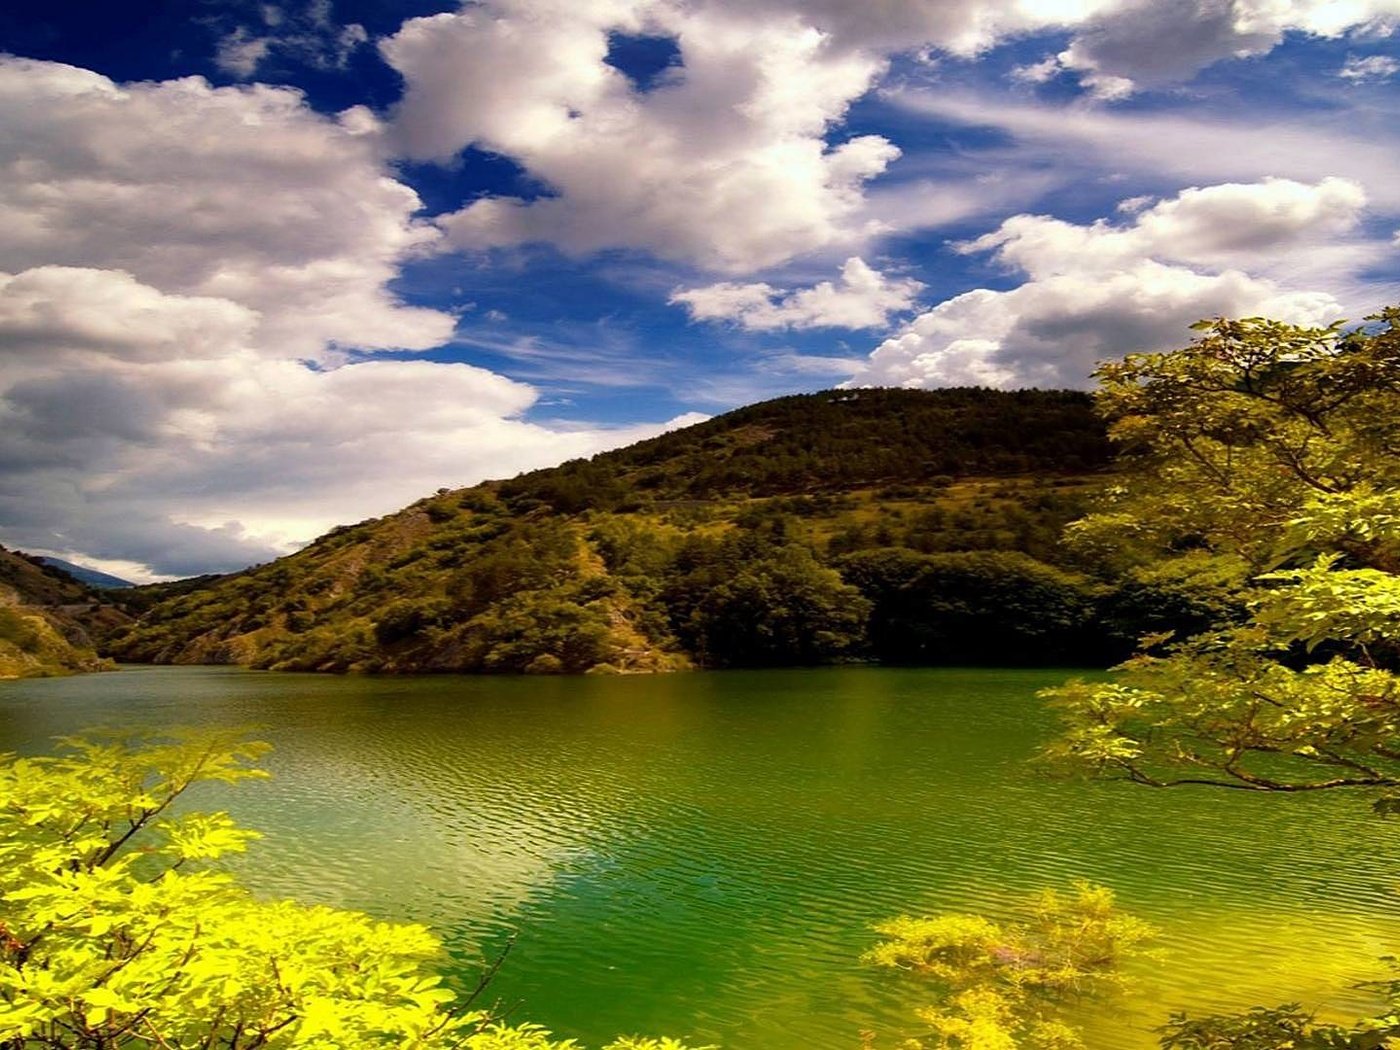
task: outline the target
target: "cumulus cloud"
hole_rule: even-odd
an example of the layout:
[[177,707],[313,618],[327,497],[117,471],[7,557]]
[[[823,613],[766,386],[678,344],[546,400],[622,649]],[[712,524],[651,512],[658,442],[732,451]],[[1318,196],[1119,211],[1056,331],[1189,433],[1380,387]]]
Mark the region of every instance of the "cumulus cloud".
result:
[[1018,215],[984,236],[957,246],[963,253],[991,252],[995,260],[1028,278],[1018,287],[1005,291],[977,289],[942,302],[884,341],[850,382],[859,385],[1087,386],[1096,362],[1131,352],[1171,348],[1184,342],[1187,324],[1204,317],[1262,314],[1301,324],[1327,324],[1343,315],[1342,305],[1328,292],[1299,287],[1244,268],[1247,259],[1309,253],[1347,236],[1359,223],[1365,197],[1354,183],[1329,178],[1311,186],[1280,180],[1190,189],[1138,211],[1128,226],[1101,221],[1082,226],[1046,216]]
[[1035,84],[1065,73],[1076,75],[1089,93],[1106,101],[1124,98],[1140,89],[1173,85],[1222,60],[1265,54],[1282,43],[1289,32],[1327,38],[1388,31],[1400,15],[1397,0],[1287,0],[1078,0],[1008,3],[995,0],[815,0],[758,0],[750,7],[771,12],[800,10],[803,18],[842,45],[881,52],[937,50],[968,59],[1009,40],[1057,31],[1069,36],[1063,49],[1013,70],[1013,78]]
[[771,11],[800,9],[808,21],[848,44],[886,50],[932,46],[963,58],[973,57],[1006,40],[1054,30],[1070,33],[1070,43],[1056,63],[1099,76],[1117,77],[1145,85],[1177,81],[1221,59],[1265,53],[1280,44],[1288,32],[1333,38],[1355,31],[1385,31],[1400,15],[1400,4],[1390,0],[1130,0],[865,0],[755,0],[748,6]]
[[370,119],[332,120],[312,113],[295,91],[262,87],[216,89],[199,79],[120,86],[92,73],[57,64],[0,59],[0,137],[12,145],[0,167],[0,255],[15,265],[0,278],[0,518],[5,544],[171,575],[236,568],[283,552],[335,524],[396,509],[438,486],[463,484],[588,453],[660,429],[559,428],[525,420],[538,395],[533,388],[467,364],[365,358],[363,351],[430,348],[451,337],[453,317],[400,303],[387,287],[405,260],[436,245],[436,231],[414,218],[418,198],[389,175]]
[[1007,220],[998,230],[962,245],[964,251],[993,251],[999,261],[1034,278],[1059,273],[1121,269],[1142,258],[1218,268],[1267,265],[1299,249],[1316,251],[1357,226],[1367,199],[1362,187],[1349,180],[1328,177],[1313,185],[1277,177],[1250,184],[1231,183],[1184,190],[1176,196],[1147,207],[1138,206],[1132,226],[1118,227],[1101,220],[1085,227],[1046,216],[1020,215]]
[[0,57],[0,135],[14,145],[0,162],[0,255],[13,271],[51,264],[121,270],[165,292],[230,299],[260,314],[259,343],[270,352],[314,358],[330,341],[364,348],[426,349],[449,338],[454,320],[439,312],[403,306],[386,289],[404,260],[434,245],[437,231],[412,216],[421,204],[413,190],[387,176],[375,137],[313,113],[296,90],[263,86],[214,88],[200,78],[119,86],[96,73],[52,63]]
[[[1010,39],[1048,32],[1068,33],[1068,47],[1018,71],[1023,80],[1040,81],[1069,70],[1100,99],[1121,98],[1140,87],[1176,82],[1221,59],[1267,52],[1292,32],[1328,37],[1378,25],[1400,11],[1400,0],[1305,0],[1284,4],[1253,0],[1077,0],[1061,3],[1006,3],[989,0],[760,0],[742,5],[723,0],[481,0],[454,12],[410,20],[379,46],[383,56],[405,79],[406,91],[391,123],[400,148],[415,158],[449,162],[469,145],[510,157],[540,184],[539,195],[485,197],[440,220],[450,244],[468,251],[544,242],[576,256],[611,248],[633,248],[732,275],[755,272],[809,252],[853,250],[886,229],[866,198],[866,184],[886,171],[900,150],[878,134],[841,139],[838,130],[850,105],[879,82],[893,54],[942,52],[969,58]],[[644,90],[607,61],[614,34],[661,36],[674,41],[680,61]]]
[[[176,574],[234,568],[281,553],[336,523],[394,510],[441,485],[460,485],[593,452],[658,432],[669,424],[621,428],[554,429],[520,418],[538,399],[534,388],[469,365],[380,359],[315,370],[296,360],[268,358],[246,344],[252,329],[248,313],[222,301],[165,295],[120,273],[48,267],[0,278],[0,348],[43,357],[29,368],[23,356],[0,384],[0,511],[8,542],[31,549],[80,552],[99,559],[143,562],[159,573]],[[186,353],[182,333],[202,332],[197,353]],[[84,298],[86,313],[68,310]]]
[[[747,272],[873,232],[861,215],[862,183],[882,172],[900,151],[876,134],[826,142],[852,101],[867,91],[886,66],[881,55],[842,47],[792,12],[752,13],[734,6],[670,4],[661,0],[488,0],[455,13],[411,20],[380,46],[386,60],[405,77],[406,93],[393,122],[404,149],[416,157],[447,159],[469,144],[509,156],[547,187],[548,195],[531,200],[504,196],[479,200],[440,221],[451,243],[467,250],[546,241],[574,255],[623,246],[721,271]],[[644,33],[673,37],[684,64],[645,92],[607,62],[610,33]]]
[[1141,87],[1156,87],[1176,83],[1221,60],[1264,54],[1278,46],[1289,32],[1336,38],[1350,31],[1376,29],[1400,14],[1400,5],[1391,0],[1353,0],[1344,4],[1328,0],[1291,0],[1286,4],[1263,0],[1130,0],[1102,8],[1078,24],[1068,47],[1055,57],[1061,67],[1079,73],[1085,86],[1093,95],[1110,100],[1125,97]]
[[693,320],[701,321],[730,321],[751,332],[784,329],[844,328],[853,329],[885,327],[892,315],[911,309],[924,284],[909,278],[891,278],[872,268],[859,257],[851,257],[843,265],[839,282],[824,281],[803,290],[779,290],[768,284],[725,282],[673,292],[669,302],[686,306]]

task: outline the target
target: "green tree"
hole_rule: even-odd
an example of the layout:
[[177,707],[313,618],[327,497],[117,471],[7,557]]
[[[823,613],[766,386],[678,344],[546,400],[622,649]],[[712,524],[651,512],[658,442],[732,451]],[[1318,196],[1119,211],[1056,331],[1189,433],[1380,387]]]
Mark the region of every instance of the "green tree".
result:
[[847,555],[836,562],[843,576],[873,603],[868,632],[874,653],[886,661],[927,664],[1020,662],[1071,665],[1099,655],[1088,631],[1094,614],[1094,592],[1088,580],[1011,550],[924,554],[897,548],[881,548]]
[[[1046,692],[1064,718],[1064,733],[1049,751],[1054,759],[1155,787],[1191,784],[1257,791],[1361,790],[1382,813],[1400,809],[1400,451],[1400,309],[1389,309],[1362,329],[1302,328],[1257,318],[1202,323],[1203,336],[1182,351],[1136,355],[1101,368],[1099,404],[1125,454],[1126,480],[1108,505],[1073,528],[1075,542],[1129,564],[1214,566],[1218,580],[1239,574],[1246,618],[1184,637],[1153,637],[1107,681],[1071,683]],[[1294,1005],[1201,1019],[1174,1017],[1163,1031],[1167,1050],[1374,1050],[1400,1038],[1400,983],[1381,985],[1392,1010],[1349,1029],[1316,1023]]]
[[704,663],[723,666],[772,666],[825,663],[856,653],[863,642],[865,622],[870,606],[857,589],[844,583],[838,573],[820,565],[805,547],[783,547],[761,560],[742,563],[734,574],[707,591],[692,611],[685,629]]
[[1111,434],[1125,446],[1128,479],[1109,507],[1075,526],[1080,543],[1102,543],[1113,535],[1168,562],[1205,557],[1239,562],[1251,578],[1240,598],[1251,612],[1246,621],[1181,639],[1155,638],[1107,682],[1074,683],[1048,693],[1065,717],[1066,731],[1055,754],[1146,784],[1203,783],[1242,789],[1293,791],[1346,787],[1375,789],[1383,807],[1395,805],[1389,790],[1400,787],[1400,683],[1395,640],[1400,634],[1400,313],[1392,309],[1371,330],[1304,329],[1259,319],[1213,322],[1192,346],[1174,353],[1135,355],[1101,369],[1100,406],[1112,423]]
[[[230,876],[206,865],[258,837],[221,813],[175,812],[175,802],[200,781],[236,782],[265,775],[251,765],[266,746],[191,735],[151,742],[69,739],[60,757],[6,758],[0,766],[0,1049],[209,1050],[406,1048],[484,1050],[573,1050],[535,1025],[498,1025],[486,1013],[451,1009],[453,995],[431,967],[442,955],[439,943],[423,926],[378,922],[355,912],[254,898]],[[611,1050],[685,1050],[675,1041],[623,1039]]]

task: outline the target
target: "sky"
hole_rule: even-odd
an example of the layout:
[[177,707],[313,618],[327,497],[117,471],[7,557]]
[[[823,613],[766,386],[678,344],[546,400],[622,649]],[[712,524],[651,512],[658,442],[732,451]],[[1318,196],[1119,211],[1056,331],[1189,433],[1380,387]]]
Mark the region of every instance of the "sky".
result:
[[1096,361],[1183,345],[1200,317],[1265,315],[1304,325],[1359,319],[1400,300],[1400,0],[127,0],[121,4],[12,0],[0,12],[0,543],[146,580],[238,569],[294,550],[333,526],[391,512],[429,493],[596,453],[763,398],[839,386],[1090,387]]

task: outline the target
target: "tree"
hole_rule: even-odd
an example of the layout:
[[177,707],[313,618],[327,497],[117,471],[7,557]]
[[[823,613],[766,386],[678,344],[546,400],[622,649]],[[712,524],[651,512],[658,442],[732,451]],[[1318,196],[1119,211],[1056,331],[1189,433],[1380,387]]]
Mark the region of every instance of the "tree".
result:
[[1370,330],[1300,328],[1260,319],[1211,322],[1200,339],[1180,352],[1136,355],[1101,368],[1100,406],[1124,450],[1128,479],[1107,507],[1073,527],[1081,544],[1103,544],[1106,538],[1167,563],[1192,558],[1239,562],[1251,579],[1241,597],[1251,613],[1245,621],[1182,639],[1155,637],[1108,682],[1074,683],[1048,692],[1067,723],[1053,754],[1146,784],[1200,783],[1247,790],[1301,791],[1347,787],[1371,789],[1382,808],[1400,806],[1393,791],[1400,787],[1400,596],[1400,310],[1389,310]]
[[[411,1048],[415,1050],[573,1050],[535,1025],[498,1025],[484,1012],[451,1009],[453,996],[430,967],[442,955],[438,941],[423,926],[380,922],[355,912],[254,898],[230,876],[205,865],[257,838],[222,813],[175,812],[175,803],[200,781],[236,782],[265,775],[251,765],[267,746],[205,736],[181,735],[163,740],[69,739],[59,757],[11,758],[0,765],[0,1046],[3,1050],[157,1048],[161,1050],[231,1050]],[[672,1040],[622,1040],[610,1050],[685,1050]]]
[[[1400,308],[1391,308],[1366,329],[1302,328],[1257,318],[1202,323],[1203,336],[1182,351],[1133,356],[1100,369],[1099,405],[1124,453],[1127,480],[1104,509],[1072,527],[1079,545],[1127,562],[1213,566],[1217,580],[1240,574],[1246,618],[1180,638],[1164,634],[1144,639],[1142,649],[1105,682],[1075,682],[1046,692],[1064,718],[1064,733],[1049,751],[1052,758],[1155,787],[1193,784],[1254,791],[1362,790],[1382,814],[1400,811],[1400,368]],[[1294,1005],[1198,1019],[1174,1016],[1162,1035],[1166,1050],[1377,1050],[1400,1038],[1400,982],[1380,984],[1391,1011],[1350,1028],[1319,1024]]]
[[844,583],[836,571],[822,567],[806,548],[793,546],[778,548],[766,558],[742,563],[735,573],[704,592],[684,628],[704,663],[723,666],[774,666],[823,663],[855,654],[863,641],[865,623],[870,606],[857,589]]
[[894,662],[934,664],[1004,664],[1012,660],[1029,664],[1057,662],[1065,666],[1096,655],[1087,630],[1093,615],[1093,598],[1089,581],[1014,551],[988,551],[924,554],[900,548],[879,548],[845,556],[836,563],[844,579],[857,586],[873,605],[868,632],[872,648],[881,659]]

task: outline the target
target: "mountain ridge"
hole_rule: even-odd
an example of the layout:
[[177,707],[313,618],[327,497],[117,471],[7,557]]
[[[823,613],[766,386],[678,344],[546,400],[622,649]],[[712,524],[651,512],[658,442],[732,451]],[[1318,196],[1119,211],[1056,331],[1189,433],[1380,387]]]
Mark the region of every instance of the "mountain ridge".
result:
[[38,560],[44,564],[60,570],[86,586],[100,590],[108,589],[115,590],[130,588],[136,585],[133,582],[95,569],[50,556],[39,556]]
[[1096,585],[1056,553],[1060,528],[1079,513],[1111,462],[1111,449],[1088,395],[1078,391],[841,390],[773,399],[597,456],[462,489],[442,489],[391,515],[333,529],[296,554],[200,585],[161,585],[124,592],[137,605],[155,602],[108,650],[122,659],[330,671],[647,672],[688,667],[807,663],[868,657],[879,649],[866,635],[880,581],[844,562],[874,549],[901,552],[898,571],[947,580],[1009,575],[1026,585],[1088,594]]

